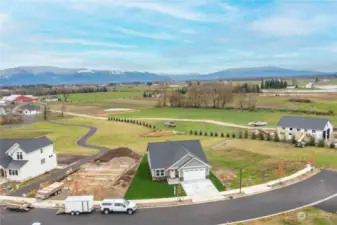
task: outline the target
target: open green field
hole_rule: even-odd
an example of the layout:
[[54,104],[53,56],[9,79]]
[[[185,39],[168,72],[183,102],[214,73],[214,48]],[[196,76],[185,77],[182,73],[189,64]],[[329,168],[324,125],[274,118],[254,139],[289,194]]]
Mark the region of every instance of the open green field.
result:
[[[213,120],[231,123],[246,125],[250,122],[255,121],[264,121],[269,123],[267,124],[274,127],[282,116],[290,115],[297,116],[303,116],[303,114],[297,113],[272,112],[262,111],[256,111],[252,112],[248,111],[230,110],[218,109],[186,108],[155,108],[151,109],[147,109],[133,112],[122,113],[117,115],[110,115],[113,116],[128,118],[179,118],[198,119]],[[337,124],[337,116],[325,116],[328,118],[334,123]],[[304,116],[319,117],[323,116],[306,115]]]
[[155,107],[156,101],[152,99],[105,99],[107,100],[90,101],[92,100],[75,102],[71,105],[86,106],[95,106],[100,107],[105,109],[114,108],[119,108],[140,109],[144,109],[151,108]]
[[[144,94],[141,92],[98,92],[96,93],[79,93],[69,94],[68,102],[69,101],[74,101],[93,100],[101,100],[117,98],[125,98],[140,97]],[[63,99],[63,95],[61,94],[59,95],[58,96],[62,99]]]
[[[259,220],[256,220],[249,222],[235,224],[238,225],[330,225],[337,224],[337,215],[326,212],[312,207],[308,207],[308,208],[303,209],[292,212],[286,213],[279,215],[271,217],[264,218]],[[301,211],[302,214],[304,212],[306,216],[305,219],[300,220],[299,218],[298,220],[298,215]]]

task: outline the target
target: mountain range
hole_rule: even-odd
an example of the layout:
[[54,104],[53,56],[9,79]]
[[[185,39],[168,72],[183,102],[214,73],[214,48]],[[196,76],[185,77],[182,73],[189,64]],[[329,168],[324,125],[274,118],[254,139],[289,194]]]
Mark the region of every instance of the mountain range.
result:
[[332,75],[332,73],[326,73],[315,71],[297,70],[293,70],[275,67],[262,67],[244,68],[228,69],[206,74],[176,75],[153,73],[147,72],[131,71],[109,70],[94,70],[83,68],[71,69],[55,67],[41,66],[37,66],[35,67],[19,67],[0,70],[0,85],[16,85],[39,84],[50,84],[54,85],[61,84],[96,84],[117,83],[140,82],[151,82],[168,80],[173,81],[202,80],[235,79],[233,80],[241,79],[272,78],[300,76],[317,76]]

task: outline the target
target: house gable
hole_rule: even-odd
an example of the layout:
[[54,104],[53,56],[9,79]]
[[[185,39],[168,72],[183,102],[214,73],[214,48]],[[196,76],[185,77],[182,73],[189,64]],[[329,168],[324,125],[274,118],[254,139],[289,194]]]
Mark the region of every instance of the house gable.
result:
[[186,154],[185,156],[180,159],[167,169],[174,168],[179,168],[183,165],[189,161],[193,158],[193,156],[189,154]]
[[180,169],[192,167],[203,167],[208,166],[206,167],[211,167],[211,166],[205,163],[199,159],[195,157],[194,157],[191,159],[186,163],[179,168]]

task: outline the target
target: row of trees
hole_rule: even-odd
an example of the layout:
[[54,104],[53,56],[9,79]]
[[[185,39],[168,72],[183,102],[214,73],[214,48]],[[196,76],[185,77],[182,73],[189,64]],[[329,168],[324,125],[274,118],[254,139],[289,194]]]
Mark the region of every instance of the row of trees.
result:
[[155,125],[154,125],[140,121],[130,119],[126,118],[110,117],[108,117],[108,120],[113,121],[123,122],[128,123],[139,125],[152,129],[156,129]]
[[261,89],[274,89],[287,88],[287,85],[288,87],[287,81],[279,80],[280,79],[276,80],[272,79],[273,80],[262,80],[261,83]]

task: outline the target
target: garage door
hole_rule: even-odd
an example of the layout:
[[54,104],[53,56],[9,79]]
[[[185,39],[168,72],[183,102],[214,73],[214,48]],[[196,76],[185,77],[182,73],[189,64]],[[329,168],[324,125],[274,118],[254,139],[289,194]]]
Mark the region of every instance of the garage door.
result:
[[187,169],[183,170],[184,181],[197,180],[205,179],[206,177],[206,173],[205,168],[199,168],[197,169]]

